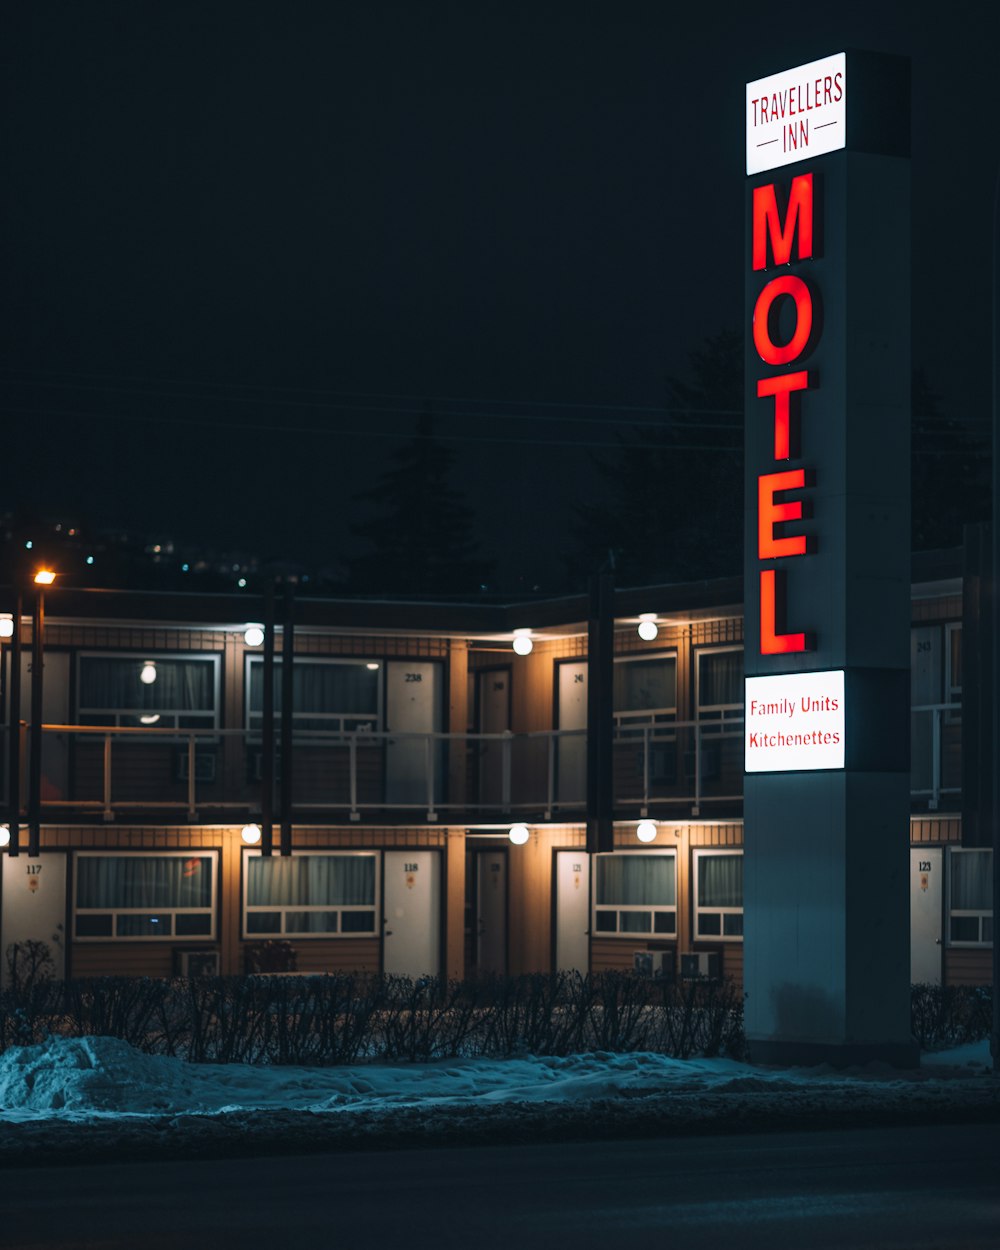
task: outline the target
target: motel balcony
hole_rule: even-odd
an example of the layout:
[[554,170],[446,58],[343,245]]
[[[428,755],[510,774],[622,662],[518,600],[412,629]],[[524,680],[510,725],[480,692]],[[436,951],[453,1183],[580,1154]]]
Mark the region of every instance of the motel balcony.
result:
[[[586,730],[486,733],[390,733],[347,723],[338,728],[295,727],[292,756],[293,813],[296,821],[374,821],[479,823],[510,818],[579,821],[586,815]],[[263,765],[260,731],[241,729],[45,724],[42,731],[40,815],[44,821],[142,818],[193,821],[253,818],[261,813]],[[695,720],[680,720],[672,709],[614,715],[613,771],[616,818],[739,817],[742,813],[743,745],[744,729],[742,704],[715,708]],[[961,704],[941,703],[911,709],[911,797],[915,810],[955,809],[961,800]],[[22,723],[21,811],[27,809],[30,741],[29,727]],[[284,753],[278,746],[274,769],[274,811],[279,812]],[[2,761],[8,758],[5,729]],[[10,792],[4,775],[4,803]]]

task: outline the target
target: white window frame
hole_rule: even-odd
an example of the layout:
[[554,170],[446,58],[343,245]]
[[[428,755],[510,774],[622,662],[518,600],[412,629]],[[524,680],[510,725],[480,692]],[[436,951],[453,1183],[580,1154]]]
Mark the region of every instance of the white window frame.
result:
[[[598,903],[597,896],[599,874],[596,862],[592,873],[593,889],[591,904],[592,923],[591,927],[594,938],[677,941],[678,937],[677,924],[677,896],[679,891],[678,876],[678,857],[675,848],[618,850],[595,856],[595,861],[611,857],[638,856],[649,858],[670,858],[674,863],[675,901],[672,905],[662,904],[641,904]],[[625,931],[620,928],[622,912],[635,913],[651,913],[651,928],[647,931]],[[654,914],[667,914],[673,916],[673,929],[668,932],[656,931]],[[597,918],[599,914],[615,914],[615,930],[598,929]]]
[[[376,710],[372,716],[342,712],[306,712],[293,709],[293,726],[302,721],[322,721],[329,724],[329,732],[335,734],[354,732],[379,733],[383,728],[384,720],[383,711],[385,696],[385,663],[378,660]],[[263,665],[263,657],[247,654],[245,658],[244,679],[244,724],[251,741],[259,742],[262,736],[261,723],[262,714],[251,709],[251,672],[253,667]],[[377,662],[369,658],[304,655],[296,657],[294,664],[366,667]],[[282,666],[280,655],[275,657],[275,683],[279,685]]]
[[726,653],[738,653],[742,655],[745,650],[741,644],[701,647],[695,649],[694,699],[696,720],[701,721],[720,722],[724,727],[738,720],[741,733],[744,714],[744,703],[742,699],[736,702],[727,704],[714,704],[702,703],[700,695],[701,677],[701,661],[704,656]]
[[[734,907],[702,906],[699,897],[699,862],[703,856],[743,856],[743,848],[717,848],[706,847],[694,849],[692,862],[693,922],[693,937],[694,941],[719,942],[743,942],[743,934],[725,934],[725,915],[744,915],[744,906]],[[701,919],[703,915],[719,916],[719,933],[701,933]]]
[[[281,939],[295,941],[334,940],[378,937],[380,932],[382,862],[382,853],[376,850],[306,849],[292,852],[292,857],[369,857],[375,864],[373,903],[368,904],[248,905],[249,881],[249,861],[262,855],[259,848],[245,848],[242,877],[241,902],[241,935],[244,940],[252,942]],[[286,929],[286,912],[335,912],[339,915],[337,932],[304,932]],[[266,932],[249,932],[247,916],[251,913],[280,913],[280,927],[278,931]],[[370,912],[374,915],[372,930],[343,932],[340,916],[344,913],[354,913]]]
[[[653,741],[674,741],[677,716],[677,702],[676,697],[678,669],[678,658],[676,648],[653,653],[639,653],[614,657],[614,665],[621,665],[669,660],[673,662],[675,678],[675,700],[672,706],[663,708],[632,710],[613,708],[613,723],[615,727],[615,736],[619,739],[642,735],[646,726],[654,730]],[[659,737],[654,731],[665,729],[668,725],[670,729],[669,737]]]
[[[155,663],[171,661],[212,663],[212,685],[213,707],[211,712],[183,709],[160,711],[158,720],[148,728],[173,729],[179,737],[192,732],[218,729],[220,721],[221,656],[215,653],[175,651],[167,652],[145,651],[106,651],[84,650],[76,654],[76,694],[75,707],[76,723],[80,725],[82,716],[108,716],[107,726],[120,727],[122,716],[139,719],[145,713],[145,709],[84,708],[80,703],[83,662],[88,659],[120,659],[133,661],[140,670],[147,661]],[[181,716],[205,721],[204,726],[179,728],[177,722]]]
[[[947,914],[947,945],[950,947],[972,949],[992,949],[993,940],[984,938],[984,921],[993,919],[993,909],[953,909],[951,902],[953,856],[958,855],[983,854],[988,855],[992,854],[991,848],[978,848],[948,847],[948,868],[946,886]],[[951,935],[951,922],[953,917],[962,918],[976,918],[978,922],[979,939],[972,941],[953,939]]]
[[[188,848],[183,850],[77,850],[73,854],[72,901],[72,941],[76,943],[171,942],[175,943],[212,942],[216,941],[219,888],[219,851]],[[121,859],[138,858],[157,858],[206,859],[211,863],[212,880],[210,889],[211,903],[208,908],[146,907],[80,908],[77,904],[77,864],[81,858]],[[121,915],[170,915],[173,919],[170,934],[117,934],[117,918]],[[77,936],[77,916],[111,916],[111,934]],[[211,918],[209,932],[191,934],[176,934],[176,919],[177,915],[207,915]]]
[[951,621],[944,624],[943,689],[945,703],[959,705],[953,708],[949,707],[945,713],[945,722],[949,724],[961,723],[962,684],[960,668],[958,683],[953,681],[952,662],[953,637],[957,634],[963,645],[961,621]]

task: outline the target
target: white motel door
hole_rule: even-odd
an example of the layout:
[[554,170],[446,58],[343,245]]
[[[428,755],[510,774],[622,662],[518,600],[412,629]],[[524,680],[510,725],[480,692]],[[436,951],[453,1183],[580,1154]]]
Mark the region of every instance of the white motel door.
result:
[[585,976],[589,970],[590,892],[589,857],[583,849],[556,852],[556,971],[575,971]]
[[[567,662],[557,665],[558,727],[560,731],[587,730],[587,662]],[[557,753],[557,799],[560,804],[585,802],[586,796],[586,733],[578,733],[559,738]]]
[[22,827],[22,852],[14,859],[5,853],[0,857],[0,871],[2,875],[2,892],[0,902],[0,985],[7,986],[11,980],[7,953],[13,945],[22,945],[30,941],[42,943],[47,947],[52,963],[52,976],[57,980],[65,977],[65,938],[67,855],[59,852],[45,852],[34,858],[29,858],[23,849],[27,831]]
[[[510,729],[510,669],[487,669],[478,675],[478,712],[479,732],[486,734],[503,734]],[[503,741],[488,739],[479,742],[479,803],[491,806],[509,805],[509,794],[505,792],[505,751],[510,751]]]
[[416,851],[386,851],[384,858],[383,918],[383,968],[386,975],[406,976],[416,979],[423,976],[437,976],[440,971],[440,857],[437,851],[420,850]]
[[942,979],[943,873],[943,848],[910,848],[910,883],[911,983],[939,985]]
[[479,851],[475,853],[476,873],[476,907],[475,962],[479,973],[496,973],[502,975],[506,973],[507,919],[507,857],[504,851]]
[[433,796],[436,802],[443,798],[441,790],[443,752],[441,742],[426,737],[440,730],[441,685],[439,664],[431,662],[391,661],[386,664],[386,729],[390,735],[400,734],[388,739],[386,758],[386,803],[422,807],[430,805],[431,791],[428,785],[429,772],[434,781]]

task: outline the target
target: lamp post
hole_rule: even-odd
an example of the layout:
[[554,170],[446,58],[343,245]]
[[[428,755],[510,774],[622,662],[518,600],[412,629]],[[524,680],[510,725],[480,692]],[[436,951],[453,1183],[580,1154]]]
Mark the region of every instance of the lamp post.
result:
[[20,854],[20,827],[21,735],[21,644],[22,592],[19,583],[15,590],[10,664],[8,734],[8,756],[9,854],[14,857]]
[[32,639],[31,723],[30,730],[28,815],[29,833],[28,856],[36,859],[40,852],[41,794],[44,651],[44,587],[54,584],[56,574],[48,569],[40,569],[33,575],[36,588],[33,608]]

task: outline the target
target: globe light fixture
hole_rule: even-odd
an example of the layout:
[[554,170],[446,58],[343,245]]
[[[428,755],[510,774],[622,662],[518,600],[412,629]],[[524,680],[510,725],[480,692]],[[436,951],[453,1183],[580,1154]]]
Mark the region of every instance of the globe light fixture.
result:
[[641,639],[645,641],[653,641],[658,635],[658,627],[655,614],[642,614],[640,617],[637,631]]
[[261,827],[257,824],[246,824],[241,831],[241,837],[244,843],[248,845],[255,845],[261,840]]
[[262,627],[258,624],[248,624],[245,630],[244,637],[245,644],[249,647],[258,647],[264,642],[264,632]]
[[656,840],[657,834],[657,825],[651,820],[640,821],[636,829],[636,836],[639,841],[645,843],[650,843]]
[[0,638],[9,638],[13,636],[14,629],[12,616],[8,614],[0,617]]
[[515,630],[512,645],[514,652],[520,656],[527,656],[533,649],[533,643],[530,629],[523,628]]
[[144,663],[139,675],[142,684],[151,685],[157,680],[157,673],[155,663],[150,660]]
[[369,671],[375,672],[379,670],[380,664],[377,662],[372,661],[366,663],[366,669]]
[[523,845],[528,841],[530,834],[529,828],[523,824],[519,823],[511,826],[508,835],[510,841],[515,845]]
[[10,841],[10,832],[8,824],[4,824],[0,826],[0,847],[5,847],[9,845]]

